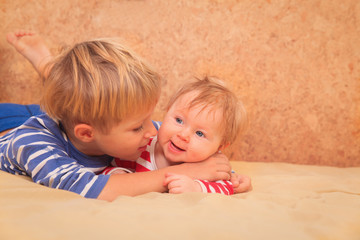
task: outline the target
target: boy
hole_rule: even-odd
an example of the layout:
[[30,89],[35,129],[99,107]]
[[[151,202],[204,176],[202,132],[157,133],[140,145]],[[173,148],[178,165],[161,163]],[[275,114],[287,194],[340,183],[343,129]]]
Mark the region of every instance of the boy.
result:
[[23,124],[0,138],[0,169],[9,173],[30,176],[34,182],[50,187],[72,191],[85,197],[112,200],[121,195],[134,196],[152,191],[163,192],[167,190],[162,184],[166,172],[186,174],[194,178],[217,180],[230,178],[230,166],[228,160],[222,155],[216,155],[203,163],[185,164],[164,168],[157,171],[109,176],[96,174],[108,166],[114,157],[135,161],[146,147],[150,137],[157,133],[151,120],[151,115],[159,97],[161,84],[159,75],[133,53],[121,45],[111,40],[100,39],[77,44],[57,57],[49,60],[49,56],[42,51],[36,51],[43,47],[42,39],[32,32],[18,31],[8,35],[8,41],[23,55],[29,60],[40,73],[43,79],[43,94],[40,107],[47,113],[32,117]]
[[[147,147],[147,151],[143,152],[141,156],[133,167],[136,172],[149,171],[179,164],[185,162],[199,162],[204,160],[215,153],[223,150],[235,141],[236,138],[243,128],[246,117],[245,110],[234,94],[225,87],[222,83],[213,78],[207,78],[185,84],[171,99],[167,106],[167,113],[156,137],[152,138]],[[164,183],[168,188],[170,193],[197,192],[222,193],[228,195],[243,192],[251,189],[251,185],[250,178],[246,176],[236,176],[240,184],[233,189],[231,182],[225,181],[209,182],[205,180],[194,180],[185,175],[170,173],[166,175]],[[106,168],[103,174],[122,173],[121,169],[115,168]],[[113,165],[118,166],[126,166],[124,161],[115,158]]]

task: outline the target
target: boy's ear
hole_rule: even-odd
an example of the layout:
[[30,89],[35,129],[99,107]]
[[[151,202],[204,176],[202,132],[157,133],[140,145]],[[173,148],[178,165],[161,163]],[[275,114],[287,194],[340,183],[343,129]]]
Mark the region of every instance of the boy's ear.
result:
[[90,142],[94,140],[94,128],[87,124],[76,124],[74,128],[74,134],[77,139],[83,142]]

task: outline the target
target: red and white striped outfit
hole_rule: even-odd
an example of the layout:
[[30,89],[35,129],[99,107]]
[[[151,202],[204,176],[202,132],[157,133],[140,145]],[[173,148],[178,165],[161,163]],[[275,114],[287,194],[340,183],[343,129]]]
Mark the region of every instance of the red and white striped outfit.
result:
[[[150,140],[146,149],[137,160],[136,162],[128,161],[115,158],[111,163],[112,167],[107,167],[101,174],[107,175],[118,169],[122,169],[126,172],[143,172],[150,171],[158,169],[156,165],[154,154],[155,154],[155,147],[157,140],[156,136]],[[231,195],[234,193],[231,181],[224,181],[222,180],[214,182],[210,182],[206,180],[196,180],[201,186],[202,192],[207,193],[219,193],[227,195]]]

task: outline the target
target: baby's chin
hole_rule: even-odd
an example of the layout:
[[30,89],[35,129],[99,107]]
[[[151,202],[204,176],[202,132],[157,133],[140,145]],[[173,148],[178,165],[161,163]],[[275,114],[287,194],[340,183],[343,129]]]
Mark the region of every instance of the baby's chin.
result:
[[186,159],[182,157],[166,156],[166,155],[165,153],[165,157],[168,163],[168,164],[173,165],[175,165],[186,162],[186,161],[183,160]]
[[185,157],[174,158],[170,157],[166,157],[167,161],[171,164],[169,165],[174,165],[182,163],[193,163],[200,162],[206,159],[200,159]]

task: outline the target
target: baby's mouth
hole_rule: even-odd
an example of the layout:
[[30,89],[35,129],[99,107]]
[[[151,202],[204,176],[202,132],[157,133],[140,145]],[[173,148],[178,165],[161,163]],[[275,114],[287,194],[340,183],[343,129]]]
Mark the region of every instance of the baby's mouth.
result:
[[177,150],[180,151],[186,151],[184,149],[180,148],[177,146],[171,141],[170,142],[171,146]]

